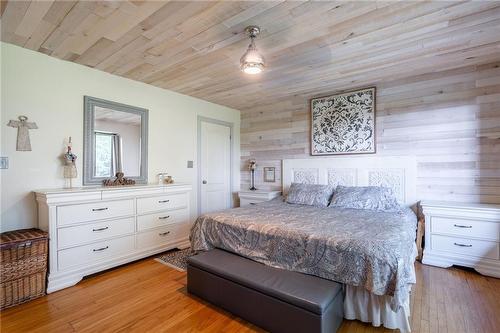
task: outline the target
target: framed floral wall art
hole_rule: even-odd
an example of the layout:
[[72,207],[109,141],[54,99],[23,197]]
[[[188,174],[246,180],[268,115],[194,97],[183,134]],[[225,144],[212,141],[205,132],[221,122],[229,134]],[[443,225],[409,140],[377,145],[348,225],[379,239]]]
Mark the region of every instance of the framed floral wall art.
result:
[[311,155],[326,155],[349,154],[375,153],[375,108],[376,90],[374,87],[365,89],[322,97],[314,98],[310,100],[311,114]]

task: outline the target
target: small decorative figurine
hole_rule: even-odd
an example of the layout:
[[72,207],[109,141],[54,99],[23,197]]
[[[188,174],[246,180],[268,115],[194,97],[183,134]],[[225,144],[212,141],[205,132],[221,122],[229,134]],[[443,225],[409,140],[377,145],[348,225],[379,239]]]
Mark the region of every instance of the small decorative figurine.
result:
[[171,177],[173,176],[167,176],[164,181],[166,184],[173,184],[174,182],[173,178]]
[[251,185],[250,190],[257,190],[257,188],[255,186],[255,171],[257,167],[256,161],[255,160],[251,160],[249,161],[249,165],[248,167],[251,173]]
[[116,178],[115,180],[109,179],[104,180],[103,183],[104,186],[118,186],[131,185],[135,185],[135,180],[126,178],[124,177],[124,173],[122,172],[117,172],[116,174]]
[[18,128],[16,151],[32,151],[31,147],[29,135],[29,129],[36,129],[38,128],[35,122],[27,122],[28,117],[22,115],[17,118],[20,120],[10,120],[7,126]]
[[64,178],[69,180],[66,186],[67,187],[71,188],[72,186],[72,179],[77,177],[77,173],[76,162],[77,156],[73,153],[72,152],[72,141],[70,136],[69,139],[67,146],[67,152],[63,155],[64,163],[65,163],[64,168]]

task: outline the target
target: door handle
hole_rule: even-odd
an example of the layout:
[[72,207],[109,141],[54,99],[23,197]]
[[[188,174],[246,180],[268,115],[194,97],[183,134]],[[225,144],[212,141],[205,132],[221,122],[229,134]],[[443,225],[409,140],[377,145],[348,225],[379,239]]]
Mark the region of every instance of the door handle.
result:
[[158,219],[163,220],[163,219],[167,219],[171,216],[166,215],[168,216],[164,216],[158,217]]
[[167,231],[167,232],[160,233],[157,235],[161,236],[165,236],[171,233],[169,232],[171,231]]
[[107,226],[105,227],[94,229],[93,228],[93,232],[103,231],[108,229],[110,227]]
[[204,180],[203,179],[202,184],[207,184],[207,182],[208,181]]
[[159,200],[158,203],[167,203],[171,200],[166,199],[168,200]]
[[102,208],[95,208],[91,210],[93,211],[101,211],[108,210],[108,208],[106,207]]
[[97,252],[105,250],[109,248],[109,246],[106,246],[101,248],[95,249],[93,249],[93,252]]

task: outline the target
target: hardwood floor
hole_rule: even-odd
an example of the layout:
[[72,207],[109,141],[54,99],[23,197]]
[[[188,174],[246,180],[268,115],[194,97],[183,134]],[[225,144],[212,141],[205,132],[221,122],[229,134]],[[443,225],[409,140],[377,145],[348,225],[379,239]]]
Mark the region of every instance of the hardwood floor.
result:
[[[87,278],[74,287],[57,292],[23,305],[8,309],[0,313],[1,332],[183,332],[263,332],[260,329],[195,297],[188,295],[186,291],[186,274],[170,268],[149,258]],[[412,332],[500,332],[500,279],[485,277],[473,272],[457,269],[443,269],[417,264],[417,282],[411,299],[412,313]],[[355,321],[345,321],[338,332],[393,332],[383,328],[377,328]]]

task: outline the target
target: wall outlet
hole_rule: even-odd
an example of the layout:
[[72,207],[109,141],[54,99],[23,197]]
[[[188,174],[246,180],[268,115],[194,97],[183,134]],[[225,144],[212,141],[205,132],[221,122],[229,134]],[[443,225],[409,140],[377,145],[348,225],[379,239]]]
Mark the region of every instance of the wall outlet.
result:
[[193,168],[193,161],[187,161],[187,168]]
[[0,169],[8,169],[9,165],[9,162],[8,157],[0,157]]

